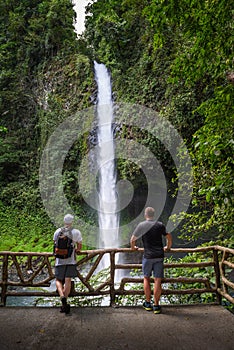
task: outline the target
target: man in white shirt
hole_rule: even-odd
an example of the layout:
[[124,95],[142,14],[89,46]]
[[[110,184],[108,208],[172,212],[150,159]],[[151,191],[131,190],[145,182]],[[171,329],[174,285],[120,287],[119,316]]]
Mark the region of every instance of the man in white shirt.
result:
[[[73,247],[74,247],[71,256],[67,258],[56,258],[55,267],[55,271],[56,285],[62,304],[60,312],[65,312],[67,315],[70,311],[70,306],[67,302],[67,299],[70,293],[71,289],[71,278],[77,277],[76,252],[80,251],[82,247],[82,237],[81,232],[77,229],[73,228],[73,224],[74,218],[71,214],[64,215],[64,229],[72,239]],[[56,244],[58,238],[61,233],[63,228],[59,228],[55,231],[53,239]]]

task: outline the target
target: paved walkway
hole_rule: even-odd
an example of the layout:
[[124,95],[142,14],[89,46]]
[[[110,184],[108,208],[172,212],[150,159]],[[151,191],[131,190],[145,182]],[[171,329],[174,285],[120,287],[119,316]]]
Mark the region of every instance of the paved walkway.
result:
[[60,314],[59,308],[29,307],[0,307],[0,350],[58,350],[62,349],[67,350],[123,350],[162,350],[234,350],[234,315],[221,306],[216,305],[198,306],[163,306],[163,314],[155,315],[151,312],[146,312],[143,308],[135,307],[122,307],[118,308],[104,307],[94,307],[72,308],[70,315]]

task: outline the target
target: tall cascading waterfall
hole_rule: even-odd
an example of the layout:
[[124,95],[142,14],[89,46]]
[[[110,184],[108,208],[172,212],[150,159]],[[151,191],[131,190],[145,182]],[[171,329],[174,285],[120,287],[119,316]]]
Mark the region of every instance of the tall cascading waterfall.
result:
[[[98,87],[97,106],[98,130],[97,136],[98,140],[97,164],[99,173],[98,180],[98,210],[99,232],[99,236],[97,244],[100,248],[115,248],[120,246],[119,241],[119,216],[117,212],[116,172],[115,169],[115,151],[112,126],[113,122],[113,105],[112,96],[111,77],[105,65],[94,62],[95,78]],[[74,21],[75,30],[78,36],[82,33],[85,27],[84,23],[85,17],[85,5],[88,5],[88,0],[72,0],[77,17],[77,20]],[[102,260],[103,265],[101,268],[109,266],[110,262],[105,256]]]
[[[99,196],[98,200],[99,204],[98,212],[99,216],[99,247],[104,248],[115,248],[119,246],[119,240],[118,236],[119,226],[119,216],[117,212],[116,172],[115,165],[115,149],[113,133],[113,111],[112,90],[110,74],[104,64],[98,64],[95,60],[94,64],[95,72],[95,78],[98,87],[97,104],[98,132],[98,155],[97,157],[99,177],[98,192]],[[109,266],[109,263],[104,255],[103,263],[105,267]]]

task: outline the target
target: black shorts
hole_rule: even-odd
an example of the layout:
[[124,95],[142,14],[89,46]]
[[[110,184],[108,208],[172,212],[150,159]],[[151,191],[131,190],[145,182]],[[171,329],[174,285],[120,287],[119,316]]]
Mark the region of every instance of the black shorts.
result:
[[61,280],[59,281],[64,281],[66,277],[74,278],[77,277],[77,266],[75,265],[58,265],[60,266],[55,266],[55,275],[56,279]]

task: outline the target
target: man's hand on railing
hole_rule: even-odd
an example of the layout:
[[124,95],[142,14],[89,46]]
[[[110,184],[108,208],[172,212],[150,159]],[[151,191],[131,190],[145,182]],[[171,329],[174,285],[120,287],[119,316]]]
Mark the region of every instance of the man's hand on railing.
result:
[[134,235],[132,235],[130,241],[130,246],[132,250],[138,250],[138,248],[135,244],[137,239]]
[[170,250],[170,248],[166,246],[162,249],[164,249],[164,252],[169,252]]
[[171,248],[172,244],[172,237],[171,233],[167,233],[165,237],[166,237],[166,246],[164,246],[164,252],[169,252]]

